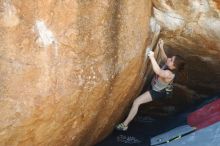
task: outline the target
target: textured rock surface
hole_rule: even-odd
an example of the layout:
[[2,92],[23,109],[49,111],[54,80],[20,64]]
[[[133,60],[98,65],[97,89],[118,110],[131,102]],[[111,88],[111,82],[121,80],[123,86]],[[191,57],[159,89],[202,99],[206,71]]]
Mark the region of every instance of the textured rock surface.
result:
[[149,19],[151,12],[151,2],[144,0],[137,1],[135,0],[124,1],[108,0],[77,1],[65,0],[54,1],[48,0],[25,1],[17,0],[0,0],[0,109],[0,145],[3,146],[38,146],[91,145],[103,137],[112,130],[113,126],[119,119],[121,114],[131,100],[138,92],[142,83],[143,73],[145,45],[147,36]]

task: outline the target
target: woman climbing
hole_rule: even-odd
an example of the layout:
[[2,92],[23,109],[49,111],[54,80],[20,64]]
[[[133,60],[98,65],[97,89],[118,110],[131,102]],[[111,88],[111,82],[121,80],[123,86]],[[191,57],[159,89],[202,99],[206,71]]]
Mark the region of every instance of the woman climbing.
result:
[[151,86],[150,90],[141,95],[134,100],[132,107],[127,117],[124,122],[121,123],[116,126],[116,129],[122,131],[126,131],[128,128],[129,123],[131,122],[137,113],[139,106],[144,103],[150,102],[150,101],[159,99],[167,96],[168,91],[172,85],[175,75],[175,73],[179,72],[183,70],[185,65],[185,61],[181,56],[177,55],[170,57],[172,58],[167,58],[163,47],[164,43],[160,38],[158,45],[160,49],[162,54],[162,58],[166,61],[165,65],[161,68],[160,68],[154,57],[154,52],[150,51],[148,53],[149,58],[150,58],[153,70],[155,73],[155,75],[151,82]]

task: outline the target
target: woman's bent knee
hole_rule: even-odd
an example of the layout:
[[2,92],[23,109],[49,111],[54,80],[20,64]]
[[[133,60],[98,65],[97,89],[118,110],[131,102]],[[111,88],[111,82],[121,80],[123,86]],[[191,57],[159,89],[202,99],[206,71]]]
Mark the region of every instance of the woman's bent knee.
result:
[[147,91],[146,94],[146,102],[148,102],[152,101],[152,97],[149,91]]
[[138,97],[139,98],[136,98],[133,104],[136,105],[138,105],[152,101],[151,95],[150,94],[148,90],[147,92],[146,92]]

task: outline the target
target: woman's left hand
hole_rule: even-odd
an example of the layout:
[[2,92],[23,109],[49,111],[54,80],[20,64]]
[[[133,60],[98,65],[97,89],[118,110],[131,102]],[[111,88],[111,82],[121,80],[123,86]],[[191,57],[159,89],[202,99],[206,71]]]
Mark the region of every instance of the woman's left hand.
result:
[[148,54],[148,56],[151,57],[149,58],[154,57],[154,52],[153,51],[149,51]]

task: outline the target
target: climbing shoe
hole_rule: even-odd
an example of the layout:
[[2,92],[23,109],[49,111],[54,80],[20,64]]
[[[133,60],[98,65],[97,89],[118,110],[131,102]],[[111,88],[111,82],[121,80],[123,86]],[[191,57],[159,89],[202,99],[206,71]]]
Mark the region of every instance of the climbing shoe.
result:
[[128,128],[128,126],[126,126],[122,123],[121,123],[116,126],[116,130],[121,131],[126,131]]

